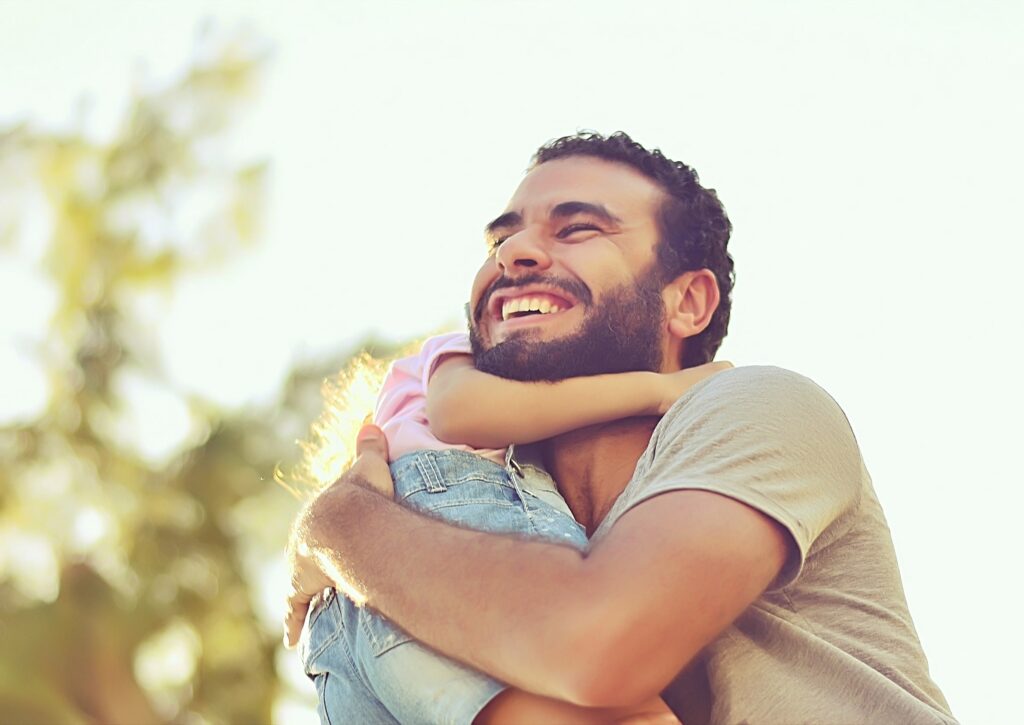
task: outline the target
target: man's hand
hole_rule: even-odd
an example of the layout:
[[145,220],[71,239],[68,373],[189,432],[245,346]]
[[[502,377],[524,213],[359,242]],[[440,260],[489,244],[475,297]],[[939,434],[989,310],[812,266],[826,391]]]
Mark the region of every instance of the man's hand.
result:
[[390,499],[394,498],[394,487],[388,464],[389,456],[387,440],[382,430],[374,425],[363,425],[357,436],[357,457],[352,467],[332,486],[337,486],[346,482],[372,489]]
[[301,515],[293,528],[286,554],[290,575],[290,589],[288,593],[284,622],[284,642],[286,647],[291,648],[297,645],[312,598],[326,588],[333,586],[333,582],[328,578],[312,555],[310,548],[299,533]]
[[388,498],[393,498],[393,483],[388,466],[388,454],[386,438],[377,426],[367,425],[362,428],[357,438],[357,457],[352,467],[334,483],[319,493],[298,515],[293,525],[286,552],[287,562],[290,573],[290,584],[284,621],[286,647],[294,647],[298,642],[312,598],[328,587],[342,587],[349,594],[341,573],[337,572],[326,555],[318,550],[316,535],[317,516],[320,509],[344,491],[345,486],[357,485],[374,491]]

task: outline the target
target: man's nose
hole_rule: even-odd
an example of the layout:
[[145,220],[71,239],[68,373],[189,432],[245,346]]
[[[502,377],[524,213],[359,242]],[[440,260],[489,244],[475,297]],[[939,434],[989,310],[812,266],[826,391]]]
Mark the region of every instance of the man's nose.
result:
[[548,245],[542,237],[530,229],[523,229],[504,240],[498,247],[495,256],[499,268],[503,274],[513,276],[518,273],[529,271],[535,271],[549,268],[552,262]]

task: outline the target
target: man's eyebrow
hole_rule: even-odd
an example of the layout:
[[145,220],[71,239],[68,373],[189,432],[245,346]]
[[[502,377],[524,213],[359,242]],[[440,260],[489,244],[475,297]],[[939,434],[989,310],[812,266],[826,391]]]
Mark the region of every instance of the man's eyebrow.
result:
[[509,211],[499,216],[485,226],[485,234],[492,235],[499,229],[517,226],[522,224],[522,215],[514,211]]
[[603,204],[579,201],[569,201],[558,204],[551,210],[550,217],[554,219],[570,217],[579,214],[584,214],[597,217],[610,224],[619,224],[623,221],[610,212]]

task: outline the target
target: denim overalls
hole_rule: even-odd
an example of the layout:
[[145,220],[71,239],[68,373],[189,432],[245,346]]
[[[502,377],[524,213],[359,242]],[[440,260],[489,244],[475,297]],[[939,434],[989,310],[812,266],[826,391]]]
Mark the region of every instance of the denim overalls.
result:
[[[318,712],[322,723],[437,723],[468,724],[506,686],[477,671],[449,659],[417,642],[381,615],[368,608],[360,608],[334,590],[328,588],[312,608],[299,646],[306,672],[315,682],[318,695]],[[406,454],[391,464],[396,500],[419,512],[466,528],[502,534],[515,534],[584,549],[587,545],[586,533],[573,518],[548,474],[536,466],[516,463],[510,447],[504,466],[471,453],[454,449],[420,451]]]

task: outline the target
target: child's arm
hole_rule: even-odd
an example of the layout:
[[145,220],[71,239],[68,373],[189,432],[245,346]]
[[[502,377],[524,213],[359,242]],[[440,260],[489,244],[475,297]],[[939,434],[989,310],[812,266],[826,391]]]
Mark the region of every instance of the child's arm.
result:
[[728,362],[716,362],[672,373],[634,372],[570,378],[557,382],[522,382],[505,379],[478,371],[469,355],[451,355],[440,363],[430,379],[427,392],[427,415],[432,433],[442,441],[463,444],[478,448],[499,448],[514,443],[527,443],[541,440],[582,427],[634,416],[652,416],[664,414],[680,395],[696,383],[722,370],[732,367]]
[[637,706],[613,708],[589,708],[561,702],[511,688],[496,696],[475,718],[473,725],[500,725],[526,723],[558,723],[562,725],[588,725],[616,723],[632,725],[650,724],[669,725],[681,725],[679,720],[659,696]]

